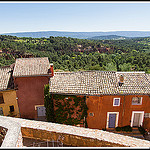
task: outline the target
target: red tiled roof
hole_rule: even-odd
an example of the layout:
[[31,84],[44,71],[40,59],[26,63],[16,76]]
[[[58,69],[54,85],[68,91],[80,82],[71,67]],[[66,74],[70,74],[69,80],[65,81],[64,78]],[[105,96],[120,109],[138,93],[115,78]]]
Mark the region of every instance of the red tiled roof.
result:
[[20,58],[16,59],[16,61],[13,74],[14,77],[29,76],[47,75],[48,75],[48,69],[50,68],[50,64],[48,58],[49,57],[43,57],[39,58]]
[[[147,75],[143,72],[123,72],[103,71],[81,71],[77,72],[73,72],[69,73],[63,72],[56,72],[52,78],[50,78],[50,93],[69,94],[73,94],[94,95],[104,95],[125,94],[150,94],[150,83],[147,78]],[[118,83],[119,81],[119,76],[122,74],[124,78],[124,84],[120,87]]]
[[0,90],[6,90],[8,87],[9,82],[11,75],[11,68],[9,67],[1,67],[0,70]]

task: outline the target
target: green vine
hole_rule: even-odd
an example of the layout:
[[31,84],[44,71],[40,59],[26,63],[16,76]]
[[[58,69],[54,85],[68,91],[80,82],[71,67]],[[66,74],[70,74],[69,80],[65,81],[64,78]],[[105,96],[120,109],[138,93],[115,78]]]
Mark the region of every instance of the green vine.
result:
[[54,107],[52,97],[52,95],[50,95],[49,90],[49,85],[48,84],[44,86],[44,105],[46,109],[46,118],[48,122],[56,122],[55,119],[54,111]]
[[46,92],[49,90],[49,87],[45,86],[45,94],[44,92],[45,97],[45,101],[46,113],[47,121],[55,122],[57,123],[71,125],[83,124],[86,128],[87,126],[88,128],[86,119],[87,115],[87,111],[88,109],[86,103],[86,98],[85,96],[81,97],[74,95],[68,95],[54,94],[52,95]]

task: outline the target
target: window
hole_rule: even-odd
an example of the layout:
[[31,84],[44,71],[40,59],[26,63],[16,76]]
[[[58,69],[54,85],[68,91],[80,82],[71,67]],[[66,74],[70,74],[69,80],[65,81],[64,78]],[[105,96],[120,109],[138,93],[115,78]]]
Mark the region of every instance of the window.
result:
[[150,118],[150,113],[145,113],[144,116],[144,118]]
[[120,98],[114,98],[113,102],[113,106],[120,106]]
[[142,97],[133,97],[132,100],[132,105],[141,105],[142,103]]
[[0,104],[4,103],[3,95],[4,94],[0,93]]
[[13,105],[8,107],[10,107],[10,112],[14,112],[14,106]]
[[89,113],[89,116],[94,116],[94,113]]

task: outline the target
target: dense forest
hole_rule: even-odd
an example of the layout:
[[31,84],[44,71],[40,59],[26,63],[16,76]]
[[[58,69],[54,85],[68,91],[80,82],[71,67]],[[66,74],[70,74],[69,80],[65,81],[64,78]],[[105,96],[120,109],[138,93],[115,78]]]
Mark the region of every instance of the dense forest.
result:
[[62,70],[67,71],[90,70],[116,71],[145,71],[146,73],[150,73],[150,37],[140,38],[127,39],[115,40],[95,40],[81,39],[66,37],[55,37],[51,36],[48,38],[43,38],[19,37],[7,35],[0,35],[0,66],[10,65],[10,64],[14,63],[16,58],[25,57],[48,57],[50,62],[54,64],[55,71],[60,71]]

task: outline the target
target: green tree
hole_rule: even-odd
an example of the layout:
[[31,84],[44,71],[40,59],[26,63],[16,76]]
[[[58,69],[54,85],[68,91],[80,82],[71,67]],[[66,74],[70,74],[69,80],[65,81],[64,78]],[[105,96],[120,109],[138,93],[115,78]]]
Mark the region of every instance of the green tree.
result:
[[117,68],[115,64],[111,62],[111,63],[106,64],[105,69],[107,71],[117,71]]
[[119,67],[121,71],[131,71],[132,66],[131,63],[123,63],[125,64],[120,64]]

